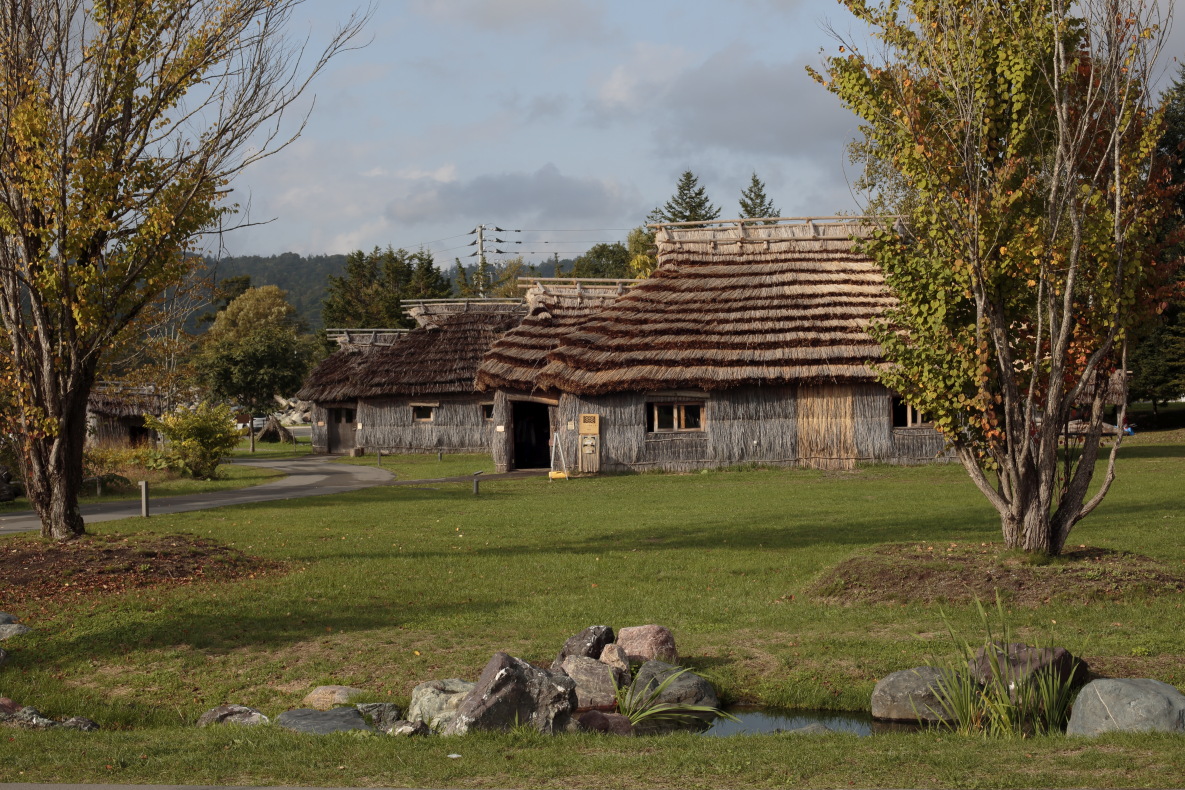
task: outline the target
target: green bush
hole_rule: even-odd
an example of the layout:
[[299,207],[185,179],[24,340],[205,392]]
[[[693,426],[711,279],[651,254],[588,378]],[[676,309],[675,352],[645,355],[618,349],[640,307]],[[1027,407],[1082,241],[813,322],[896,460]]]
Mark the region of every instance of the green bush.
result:
[[213,479],[221,459],[232,451],[239,441],[231,410],[227,405],[214,405],[203,402],[194,409],[181,408],[158,419],[146,415],[146,425],[162,434],[170,442],[170,454],[181,462],[192,476],[199,479]]

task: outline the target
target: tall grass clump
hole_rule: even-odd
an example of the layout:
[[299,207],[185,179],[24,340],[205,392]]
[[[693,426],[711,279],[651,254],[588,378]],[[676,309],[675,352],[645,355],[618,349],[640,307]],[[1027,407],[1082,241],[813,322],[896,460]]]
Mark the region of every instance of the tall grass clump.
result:
[[629,719],[632,726],[675,724],[690,724],[703,721],[712,717],[721,717],[731,721],[738,721],[734,716],[712,706],[662,701],[662,696],[677,679],[688,672],[689,668],[678,668],[656,683],[653,677],[641,683],[636,676],[629,684],[620,685],[610,669],[610,675],[613,685],[617,712]]
[[[1077,662],[1065,677],[1061,677],[1051,668],[1044,668],[1023,677],[1009,667],[1006,648],[1013,640],[1001,598],[997,592],[994,619],[978,598],[975,602],[983,637],[975,643],[957,636],[944,611],[942,616],[948,632],[957,649],[957,657],[940,668],[941,676],[934,692],[948,721],[946,726],[959,734],[1001,738],[1024,737],[1064,732],[1081,665]],[[971,666],[978,659],[980,651],[986,656],[988,673],[982,682],[972,673]]]

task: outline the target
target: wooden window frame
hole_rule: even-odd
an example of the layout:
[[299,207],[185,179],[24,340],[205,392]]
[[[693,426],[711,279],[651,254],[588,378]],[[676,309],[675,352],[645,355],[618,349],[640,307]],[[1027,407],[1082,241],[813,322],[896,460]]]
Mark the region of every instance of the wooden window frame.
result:
[[[648,435],[661,434],[696,434],[705,432],[707,423],[706,416],[706,403],[701,400],[686,400],[678,401],[656,400],[646,402],[646,426]],[[673,428],[659,428],[659,420],[658,409],[664,407],[670,407],[672,411]],[[690,407],[699,411],[698,425],[694,427],[687,427],[687,411]]]
[[[932,422],[926,416],[913,406],[905,402],[901,396],[893,396],[890,401],[890,417],[891,427],[895,429],[905,429],[927,427],[932,427]],[[905,411],[905,425],[898,424],[897,411],[898,407],[903,407]]]
[[[433,422],[437,405],[435,404],[418,404],[414,403],[410,405],[412,412],[412,418],[413,422]],[[423,417],[417,416],[417,410],[428,410],[428,417]]]
[[488,403],[483,403],[479,404],[479,409],[480,407],[482,417],[485,422],[493,422],[494,419],[495,405],[492,401]]

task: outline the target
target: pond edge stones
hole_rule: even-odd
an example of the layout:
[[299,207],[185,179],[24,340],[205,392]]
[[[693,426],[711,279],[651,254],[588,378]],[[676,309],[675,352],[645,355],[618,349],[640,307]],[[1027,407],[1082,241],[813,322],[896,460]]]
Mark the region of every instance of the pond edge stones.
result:
[[1066,732],[1069,736],[1093,736],[1112,731],[1185,733],[1185,695],[1171,685],[1152,679],[1108,679],[1096,679],[1084,686],[1075,701]]

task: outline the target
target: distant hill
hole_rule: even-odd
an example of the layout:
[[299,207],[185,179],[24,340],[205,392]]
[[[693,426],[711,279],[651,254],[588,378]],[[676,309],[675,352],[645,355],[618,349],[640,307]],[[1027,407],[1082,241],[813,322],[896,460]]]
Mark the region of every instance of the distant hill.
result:
[[[306,257],[296,253],[287,252],[271,256],[237,256],[206,260],[217,281],[238,276],[250,276],[252,286],[274,285],[288,292],[288,300],[296,309],[299,316],[312,331],[323,328],[321,312],[329,276],[342,276],[345,267],[347,255],[318,255]],[[556,262],[547,261],[537,265],[538,276],[552,276],[556,267]],[[455,280],[456,268],[453,263],[440,266],[451,280]],[[572,260],[559,260],[560,269],[571,272]],[[477,268],[473,264],[465,266],[471,276]]]

